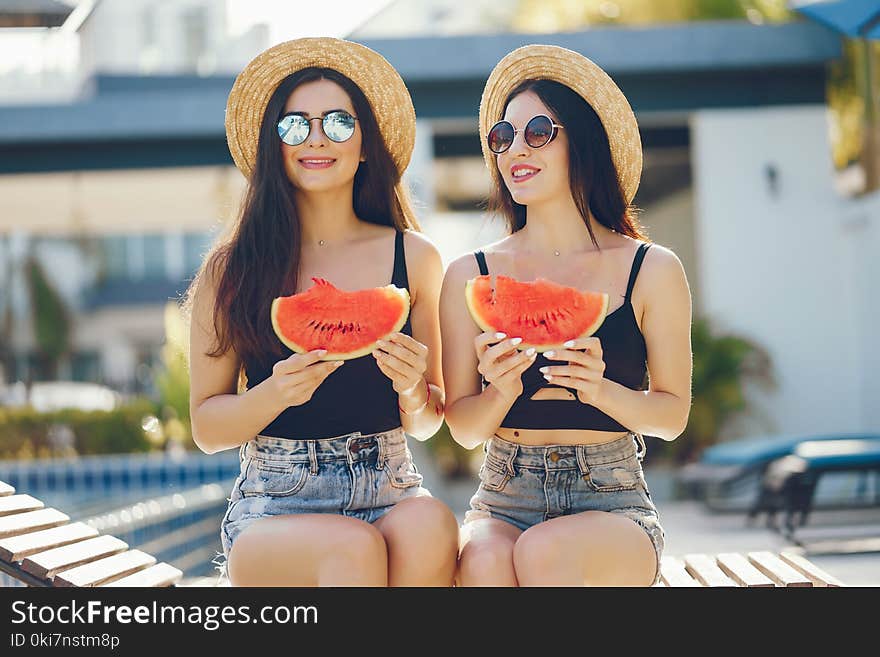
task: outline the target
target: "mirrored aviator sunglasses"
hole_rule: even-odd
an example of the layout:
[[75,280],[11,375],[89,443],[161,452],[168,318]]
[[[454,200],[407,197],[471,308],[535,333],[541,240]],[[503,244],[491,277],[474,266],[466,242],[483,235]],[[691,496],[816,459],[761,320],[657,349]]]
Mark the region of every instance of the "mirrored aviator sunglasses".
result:
[[345,142],[353,136],[357,119],[344,110],[334,110],[321,117],[314,117],[310,119],[300,113],[289,113],[284,115],[278,120],[277,129],[280,139],[289,146],[296,146],[305,142],[311,132],[311,123],[317,120],[321,121],[322,129],[324,133],[330,140],[338,143]]
[[[545,115],[537,115],[528,121],[525,127],[522,131],[527,145],[533,148],[539,148],[545,146],[553,140],[562,126],[554,123],[550,117]],[[487,135],[488,148],[494,153],[499,154],[504,152],[510,148],[518,131],[509,121],[501,120],[490,129]]]

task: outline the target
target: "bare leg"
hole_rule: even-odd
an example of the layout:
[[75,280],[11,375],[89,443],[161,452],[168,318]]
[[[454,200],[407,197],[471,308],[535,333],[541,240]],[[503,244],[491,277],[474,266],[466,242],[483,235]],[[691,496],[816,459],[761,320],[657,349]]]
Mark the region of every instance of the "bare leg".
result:
[[385,537],[388,555],[388,586],[452,586],[456,566],[458,543],[458,525],[454,515],[445,503],[431,496],[423,495],[402,500],[372,525]]
[[600,511],[589,511],[578,514],[555,518],[531,527],[520,536],[515,545],[513,557],[517,579],[521,586],[648,586],[652,583],[657,565],[656,553],[649,537],[638,524],[623,515]]
[[333,514],[304,514],[261,517],[245,527],[235,541],[229,553],[228,568],[230,583],[235,586],[387,586],[387,552],[383,536],[375,527],[361,520]]
[[481,518],[464,524],[461,530],[461,545],[457,581],[460,586],[518,586],[513,559],[514,546],[522,531],[510,523],[494,518]]

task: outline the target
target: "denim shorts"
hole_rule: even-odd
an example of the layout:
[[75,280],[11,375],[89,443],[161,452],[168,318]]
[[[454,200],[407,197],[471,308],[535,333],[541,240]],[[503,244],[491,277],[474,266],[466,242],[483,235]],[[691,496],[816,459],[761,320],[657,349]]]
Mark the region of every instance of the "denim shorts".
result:
[[223,550],[222,559],[215,562],[222,574],[234,540],[248,524],[261,517],[287,514],[328,513],[357,518],[372,524],[401,500],[431,493],[421,486],[423,478],[413,462],[404,430],[400,427],[388,431],[363,435],[357,432],[326,439],[290,439],[259,435],[240,446],[240,473],[233,485],[226,512],[221,522],[220,534]]
[[[621,514],[635,521],[649,536],[656,552],[658,566],[653,583],[659,581],[659,564],[664,545],[665,532],[660,524],[658,511],[651,499],[641,464],[646,449],[641,435],[630,432],[625,436],[603,444],[529,446],[511,442],[494,435],[484,446],[485,456],[479,472],[480,484],[472,498],[464,522],[490,517],[504,520],[523,530],[552,518],[595,510]],[[635,439],[642,449],[637,452]]]

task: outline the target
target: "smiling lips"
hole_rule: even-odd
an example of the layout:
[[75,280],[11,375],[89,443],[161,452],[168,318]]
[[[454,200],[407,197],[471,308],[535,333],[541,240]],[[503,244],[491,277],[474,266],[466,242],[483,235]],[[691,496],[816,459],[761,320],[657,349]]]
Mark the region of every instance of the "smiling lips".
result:
[[532,178],[540,172],[540,169],[530,165],[520,164],[516,164],[509,169],[514,183],[520,183]]
[[331,158],[303,158],[297,160],[300,165],[307,169],[324,169],[328,168],[334,164],[336,160]]

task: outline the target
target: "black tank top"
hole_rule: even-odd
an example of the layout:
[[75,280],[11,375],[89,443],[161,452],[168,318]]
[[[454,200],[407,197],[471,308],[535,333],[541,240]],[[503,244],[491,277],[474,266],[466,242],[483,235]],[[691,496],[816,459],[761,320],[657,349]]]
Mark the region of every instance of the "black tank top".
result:
[[[624,426],[597,408],[574,399],[564,400],[548,399],[532,400],[531,396],[542,387],[555,388],[561,387],[546,381],[540,371],[541,367],[564,364],[562,361],[548,359],[539,353],[532,366],[522,374],[523,392],[516,400],[501,423],[499,427],[517,429],[570,429],[612,431],[629,431]],[[604,377],[636,390],[647,390],[647,353],[645,341],[637,323],[631,301],[631,293],[645,253],[651,244],[641,243],[634,257],[623,305],[608,315],[594,336],[600,338],[605,366]],[[483,251],[477,251],[475,255],[481,275],[489,274]],[[482,378],[483,388],[489,384]]]
[[[401,426],[397,395],[393,389],[391,380],[380,371],[371,353],[359,358],[348,360],[321,383],[309,401],[302,405],[288,407],[260,432],[262,435],[292,439],[329,438],[357,431],[366,434],[387,431]],[[402,231],[396,231],[392,282],[397,287],[409,290]],[[248,390],[272,375],[273,363],[247,362],[245,366]],[[407,335],[413,335],[409,316],[401,332]],[[293,351],[284,346],[282,359],[293,355]]]

